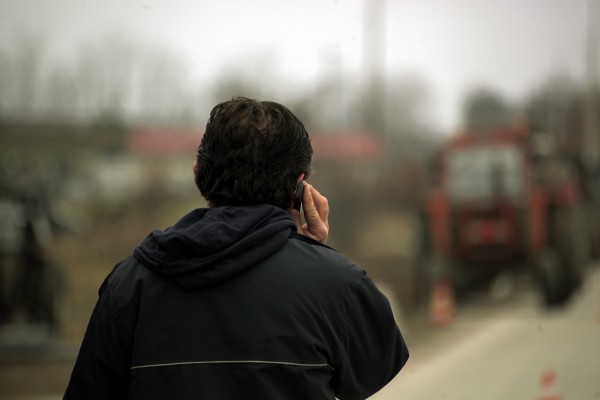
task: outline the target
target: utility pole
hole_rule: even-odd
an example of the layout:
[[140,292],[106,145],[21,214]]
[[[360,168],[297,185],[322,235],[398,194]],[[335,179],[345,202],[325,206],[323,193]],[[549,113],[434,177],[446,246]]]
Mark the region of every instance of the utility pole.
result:
[[591,204],[589,216],[592,246],[597,255],[600,254],[600,119],[600,104],[599,99],[600,87],[598,79],[599,67],[598,50],[600,34],[599,30],[600,14],[600,0],[588,0],[587,30],[586,45],[586,73],[586,92],[583,146],[582,153],[587,183],[591,196]]
[[599,64],[598,56],[599,36],[600,2],[597,0],[589,0],[588,4],[587,23],[586,52],[586,89],[584,129],[582,154],[583,160],[587,173],[598,173],[600,166],[600,125],[599,116],[600,105],[598,97],[600,88],[598,80]]
[[367,129],[375,129],[377,134],[384,136],[386,127],[385,96],[386,36],[385,10],[386,0],[363,0],[363,86],[362,91],[364,95],[362,103],[363,123]]

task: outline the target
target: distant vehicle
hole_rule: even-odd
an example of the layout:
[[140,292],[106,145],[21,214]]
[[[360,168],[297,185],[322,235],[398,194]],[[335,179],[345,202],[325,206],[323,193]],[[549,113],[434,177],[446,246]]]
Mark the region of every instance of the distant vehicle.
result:
[[548,306],[557,306],[565,303],[581,283],[590,255],[590,240],[581,190],[575,167],[565,157],[541,155],[536,149],[534,137],[526,130],[510,127],[465,131],[449,139],[440,149],[435,165],[435,182],[422,210],[424,232],[422,249],[416,272],[418,293],[428,293],[436,282],[443,280],[450,282],[456,293],[462,293],[482,282],[489,282],[504,271],[531,273],[539,284],[544,304]]
[[42,196],[37,196],[27,193],[4,190],[0,196],[0,327],[4,324],[25,323],[44,325],[52,331],[58,329],[58,315],[63,286],[63,271],[52,262],[49,252],[56,232],[59,228],[54,222],[46,204],[47,199]]

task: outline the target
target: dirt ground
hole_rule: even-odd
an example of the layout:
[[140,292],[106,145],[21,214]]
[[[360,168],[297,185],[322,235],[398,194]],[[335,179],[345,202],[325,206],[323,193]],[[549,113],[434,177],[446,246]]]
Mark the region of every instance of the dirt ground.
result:
[[4,361],[0,363],[0,399],[5,400],[24,400],[61,399],[68,381],[73,365],[73,359],[57,359],[20,361],[16,360],[8,362]]

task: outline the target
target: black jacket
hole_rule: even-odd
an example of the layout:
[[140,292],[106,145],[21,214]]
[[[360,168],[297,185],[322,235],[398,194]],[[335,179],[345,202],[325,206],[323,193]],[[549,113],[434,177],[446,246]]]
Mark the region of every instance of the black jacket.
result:
[[100,288],[100,296],[91,318],[64,399],[335,399],[364,399],[380,389],[396,375],[407,361],[408,351],[394,320],[388,301],[362,269],[333,249],[296,233],[293,220],[282,209],[262,205],[249,207],[224,207],[194,210],[166,231],[154,230],[136,250],[133,255],[116,266]]

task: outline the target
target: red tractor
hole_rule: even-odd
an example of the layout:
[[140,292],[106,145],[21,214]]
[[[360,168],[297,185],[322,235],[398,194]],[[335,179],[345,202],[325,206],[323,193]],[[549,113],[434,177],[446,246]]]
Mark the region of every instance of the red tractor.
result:
[[490,282],[504,272],[526,272],[537,279],[545,305],[552,306],[564,304],[581,282],[589,257],[589,240],[586,236],[584,209],[581,205],[581,196],[575,170],[570,163],[563,159],[543,156],[537,151],[534,138],[522,129],[504,128],[463,132],[449,139],[441,148],[435,163],[435,184],[427,198],[423,212],[424,244],[421,261],[417,263],[418,293],[428,294],[437,281],[450,282],[455,293],[461,293],[483,282]]

